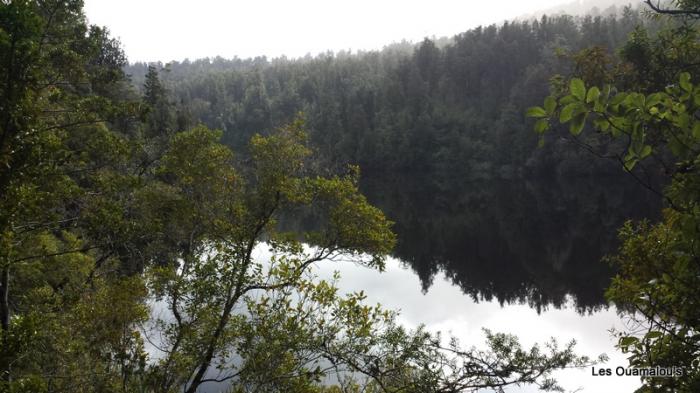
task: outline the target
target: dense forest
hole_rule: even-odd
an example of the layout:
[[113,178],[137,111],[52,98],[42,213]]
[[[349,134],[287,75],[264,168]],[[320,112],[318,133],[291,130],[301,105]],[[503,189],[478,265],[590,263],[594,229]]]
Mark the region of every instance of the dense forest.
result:
[[[549,79],[556,74],[569,75],[577,71],[577,61],[593,55],[612,68],[612,56],[636,27],[653,23],[641,17],[638,11],[626,7],[617,14],[579,18],[560,16],[525,22],[515,22],[476,28],[448,39],[391,45],[378,52],[340,53],[295,59],[205,59],[154,65],[169,94],[169,100],[177,114],[170,115],[171,127],[183,122],[201,122],[224,133],[222,141],[235,148],[245,146],[252,133],[272,130],[302,112],[306,118],[312,145],[331,167],[341,167],[347,163],[359,164],[364,173],[410,171],[445,173],[457,179],[509,177],[532,173],[589,174],[607,170],[619,174],[619,165],[606,166],[605,161],[591,163],[584,151],[571,141],[557,140],[537,150],[537,138],[524,116],[525,108],[549,94]],[[135,86],[144,86],[148,65],[136,63],[125,68]]]

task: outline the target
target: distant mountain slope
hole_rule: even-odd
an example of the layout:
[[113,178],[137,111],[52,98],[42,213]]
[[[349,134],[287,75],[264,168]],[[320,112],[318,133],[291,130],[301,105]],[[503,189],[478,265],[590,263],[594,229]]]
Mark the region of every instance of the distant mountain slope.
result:
[[[444,174],[453,179],[510,178],[530,173],[553,172],[586,174],[620,170],[613,161],[600,161],[600,169],[591,164],[586,152],[571,141],[551,135],[543,148],[537,149],[538,137],[524,113],[527,107],[542,101],[549,92],[549,78],[555,74],[570,75],[576,70],[575,55],[585,48],[597,46],[612,56],[637,26],[651,23],[633,11],[613,16],[581,17],[557,16],[531,21],[510,22],[468,30],[439,45],[428,39],[413,47],[406,44],[377,51],[353,53],[340,52],[299,59],[206,59],[170,63],[160,74],[172,100],[181,123],[201,123],[223,131],[223,141],[242,152],[253,133],[264,133],[288,121],[301,111],[305,114],[312,144],[326,160],[325,168],[345,168],[346,163],[360,164],[364,171],[380,172],[417,171]],[[126,69],[136,86],[142,85],[146,64],[135,64]],[[597,135],[584,133],[583,138],[594,142]]]

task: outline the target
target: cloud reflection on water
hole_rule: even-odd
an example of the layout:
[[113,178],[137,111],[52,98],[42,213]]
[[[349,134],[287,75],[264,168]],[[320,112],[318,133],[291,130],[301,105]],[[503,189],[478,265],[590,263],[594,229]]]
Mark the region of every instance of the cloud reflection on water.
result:
[[[614,341],[609,332],[610,327],[622,328],[622,322],[613,307],[590,314],[581,314],[572,306],[545,310],[540,313],[525,304],[501,305],[496,300],[476,302],[466,295],[443,275],[436,278],[428,291],[423,294],[419,278],[396,258],[389,258],[385,272],[381,273],[350,262],[318,263],[317,270],[321,278],[330,278],[334,270],[341,274],[339,285],[341,292],[365,291],[369,304],[380,303],[386,308],[402,310],[398,321],[412,328],[424,323],[430,331],[456,336],[465,347],[485,342],[482,328],[518,335],[524,345],[545,342],[553,336],[562,343],[576,339],[578,352],[595,358],[605,352],[611,359],[602,366],[607,367],[627,366],[627,359],[614,346]],[[582,392],[603,392],[630,393],[640,386],[639,379],[634,377],[593,377],[590,369],[560,371],[554,374],[568,392],[583,388]],[[531,392],[537,391],[534,387],[510,388],[514,392]]]

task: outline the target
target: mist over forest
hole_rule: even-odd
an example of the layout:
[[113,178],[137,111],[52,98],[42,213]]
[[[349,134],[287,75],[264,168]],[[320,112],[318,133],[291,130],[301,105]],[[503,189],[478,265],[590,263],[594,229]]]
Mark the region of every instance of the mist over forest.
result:
[[[268,132],[303,112],[313,145],[330,167],[341,168],[347,163],[358,164],[363,171],[388,173],[406,171],[428,172],[460,179],[506,178],[531,174],[567,174],[620,173],[618,162],[590,161],[587,152],[560,134],[550,136],[542,148],[537,149],[538,137],[525,117],[525,109],[549,94],[551,76],[570,75],[581,71],[590,56],[595,56],[603,67],[615,67],[613,58],[637,27],[646,26],[653,31],[658,25],[641,17],[638,11],[625,7],[605,15],[576,17],[565,15],[479,27],[449,38],[392,44],[379,51],[350,53],[342,52],[297,59],[230,59],[218,58],[154,64],[167,92],[171,112],[167,117],[173,129],[180,122],[195,124],[201,122],[209,127],[222,130],[224,143],[235,148],[243,148],[254,132]],[[124,68],[135,86],[142,87],[148,69],[148,64],[136,63]],[[583,135],[582,143],[599,143],[594,135]]]

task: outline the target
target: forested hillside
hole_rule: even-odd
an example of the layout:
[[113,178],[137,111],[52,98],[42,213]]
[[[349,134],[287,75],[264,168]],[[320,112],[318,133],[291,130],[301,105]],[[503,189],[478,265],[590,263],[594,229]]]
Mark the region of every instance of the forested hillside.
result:
[[[242,147],[254,132],[273,129],[303,111],[310,129],[312,144],[331,167],[349,163],[360,164],[364,172],[435,171],[455,177],[468,179],[516,176],[530,172],[590,173],[608,170],[619,171],[619,163],[609,165],[604,161],[583,164],[586,153],[570,140],[556,140],[537,150],[537,136],[524,116],[525,108],[548,94],[550,78],[556,74],[568,75],[583,71],[593,74],[621,67],[612,57],[636,27],[655,23],[641,17],[636,10],[625,8],[617,15],[576,18],[569,16],[544,17],[535,21],[506,23],[473,29],[451,38],[434,41],[427,39],[416,45],[405,43],[390,45],[380,52],[339,53],[294,59],[203,59],[154,65],[169,92],[173,123],[202,122],[210,127],[223,130],[223,141],[233,147]],[[133,64],[126,68],[136,86],[142,86],[148,69],[147,64]]]

